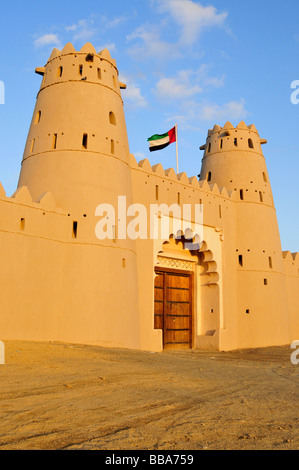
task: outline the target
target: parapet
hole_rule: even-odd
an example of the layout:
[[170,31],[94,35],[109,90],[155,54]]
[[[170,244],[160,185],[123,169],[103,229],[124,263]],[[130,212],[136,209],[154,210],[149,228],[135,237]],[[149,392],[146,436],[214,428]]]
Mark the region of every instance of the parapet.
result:
[[298,252],[292,253],[289,251],[283,251],[282,254],[285,271],[287,275],[295,276],[299,278],[299,254]]

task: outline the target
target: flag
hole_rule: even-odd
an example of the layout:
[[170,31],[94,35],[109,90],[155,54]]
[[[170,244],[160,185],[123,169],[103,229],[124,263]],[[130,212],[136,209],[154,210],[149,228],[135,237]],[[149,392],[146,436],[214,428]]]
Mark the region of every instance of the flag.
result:
[[149,150],[152,152],[153,151],[161,150],[165,148],[172,143],[176,142],[176,129],[175,127],[166,133],[161,135],[157,134],[154,135],[148,139],[149,144],[150,146]]

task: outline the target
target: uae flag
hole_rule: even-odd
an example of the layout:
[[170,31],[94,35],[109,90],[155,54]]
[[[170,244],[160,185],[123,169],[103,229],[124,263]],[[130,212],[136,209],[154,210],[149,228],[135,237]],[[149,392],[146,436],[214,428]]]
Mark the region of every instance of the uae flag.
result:
[[164,149],[165,148],[172,143],[176,142],[176,127],[175,127],[171,129],[171,130],[164,134],[160,135],[161,134],[156,134],[149,138],[148,141],[150,146],[149,151],[150,149],[150,152]]

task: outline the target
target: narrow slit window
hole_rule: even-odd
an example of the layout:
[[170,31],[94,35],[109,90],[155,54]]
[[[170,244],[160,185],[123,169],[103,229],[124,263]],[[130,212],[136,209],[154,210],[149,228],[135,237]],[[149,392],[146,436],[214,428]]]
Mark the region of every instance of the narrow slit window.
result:
[[267,286],[268,284],[268,280],[266,279],[264,279],[264,285]]
[[39,123],[41,119],[41,111],[38,111],[35,118],[35,125],[39,124]]
[[52,148],[52,149],[56,149],[57,147],[57,134],[55,133],[53,137]]
[[240,191],[240,199],[243,200],[244,200],[244,192],[242,188]]
[[234,140],[234,146],[238,147],[236,146],[238,146],[238,141],[236,137]]
[[64,67],[60,66],[57,71],[57,75],[58,79],[60,77],[62,77],[63,72],[63,68]]
[[220,143],[220,147],[222,150],[223,146],[223,139],[221,139]]
[[83,65],[81,65],[83,64],[79,65],[79,75],[82,76],[83,74]]
[[112,125],[116,125],[116,118],[114,113],[112,112],[110,112],[109,115],[109,121]]
[[210,171],[207,176],[207,181],[210,182],[211,182],[212,177],[212,173]]
[[222,207],[223,206],[219,205],[219,217],[221,220],[222,216]]
[[102,78],[101,69],[99,68],[97,69],[98,79],[101,80]]
[[209,143],[208,148],[208,153],[210,153],[211,149],[211,143]]
[[30,152],[33,153],[35,145],[35,139],[32,139]]
[[248,147],[252,149],[254,148],[253,142],[251,138],[249,138],[248,141]]
[[267,176],[265,172],[263,172],[263,178],[265,183],[269,182],[268,181]]
[[115,154],[115,145],[114,140],[111,140],[111,154]]
[[243,255],[238,255],[239,266],[242,267],[243,267]]
[[178,193],[178,205],[182,204],[181,203],[181,195],[179,191]]
[[25,230],[25,218],[21,218],[20,223],[20,230],[23,231]]
[[75,239],[77,239],[78,231],[78,222],[76,221],[73,222],[73,226],[72,237]]
[[273,266],[272,257],[269,257],[268,259],[269,261],[269,265],[270,269],[273,269]]
[[87,149],[88,145],[88,134],[84,134],[82,140],[82,147],[83,149]]
[[250,310],[248,308],[246,311],[246,314],[250,314]]
[[159,199],[159,187],[157,184],[155,189],[156,193],[156,201],[160,200]]
[[263,195],[261,191],[259,192],[260,202],[263,202]]

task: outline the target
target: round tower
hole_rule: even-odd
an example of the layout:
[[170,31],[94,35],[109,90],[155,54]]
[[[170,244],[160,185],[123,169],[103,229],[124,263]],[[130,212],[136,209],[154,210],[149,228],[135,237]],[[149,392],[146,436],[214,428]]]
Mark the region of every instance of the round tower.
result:
[[[259,136],[258,132],[254,125],[248,126],[242,121],[236,128],[228,121],[223,128],[217,125],[208,132],[206,144],[200,148],[204,151],[200,180],[206,180],[210,184],[216,183],[220,188],[225,187],[235,201],[236,220],[235,231],[236,247],[228,239],[229,249],[226,260],[227,269],[236,269],[236,292],[238,300],[238,310],[235,323],[238,327],[240,337],[238,341],[245,347],[247,342],[253,344],[252,339],[255,339],[257,346],[262,346],[268,344],[287,344],[289,340],[289,326],[287,320],[287,310],[286,293],[283,272],[281,244],[277,220],[269,177],[261,146],[268,142]],[[230,237],[228,232],[226,239]]]
[[129,149],[123,105],[120,89],[126,86],[119,82],[116,64],[106,49],[98,54],[91,44],[86,44],[78,53],[69,42],[62,51],[54,49],[45,67],[35,69],[37,73],[44,77],[39,91],[24,153],[19,182],[19,186],[27,185],[34,200],[47,191],[52,192],[58,206],[70,210],[87,211],[90,207],[93,211],[101,202],[114,203],[116,195],[127,195],[130,199]]

